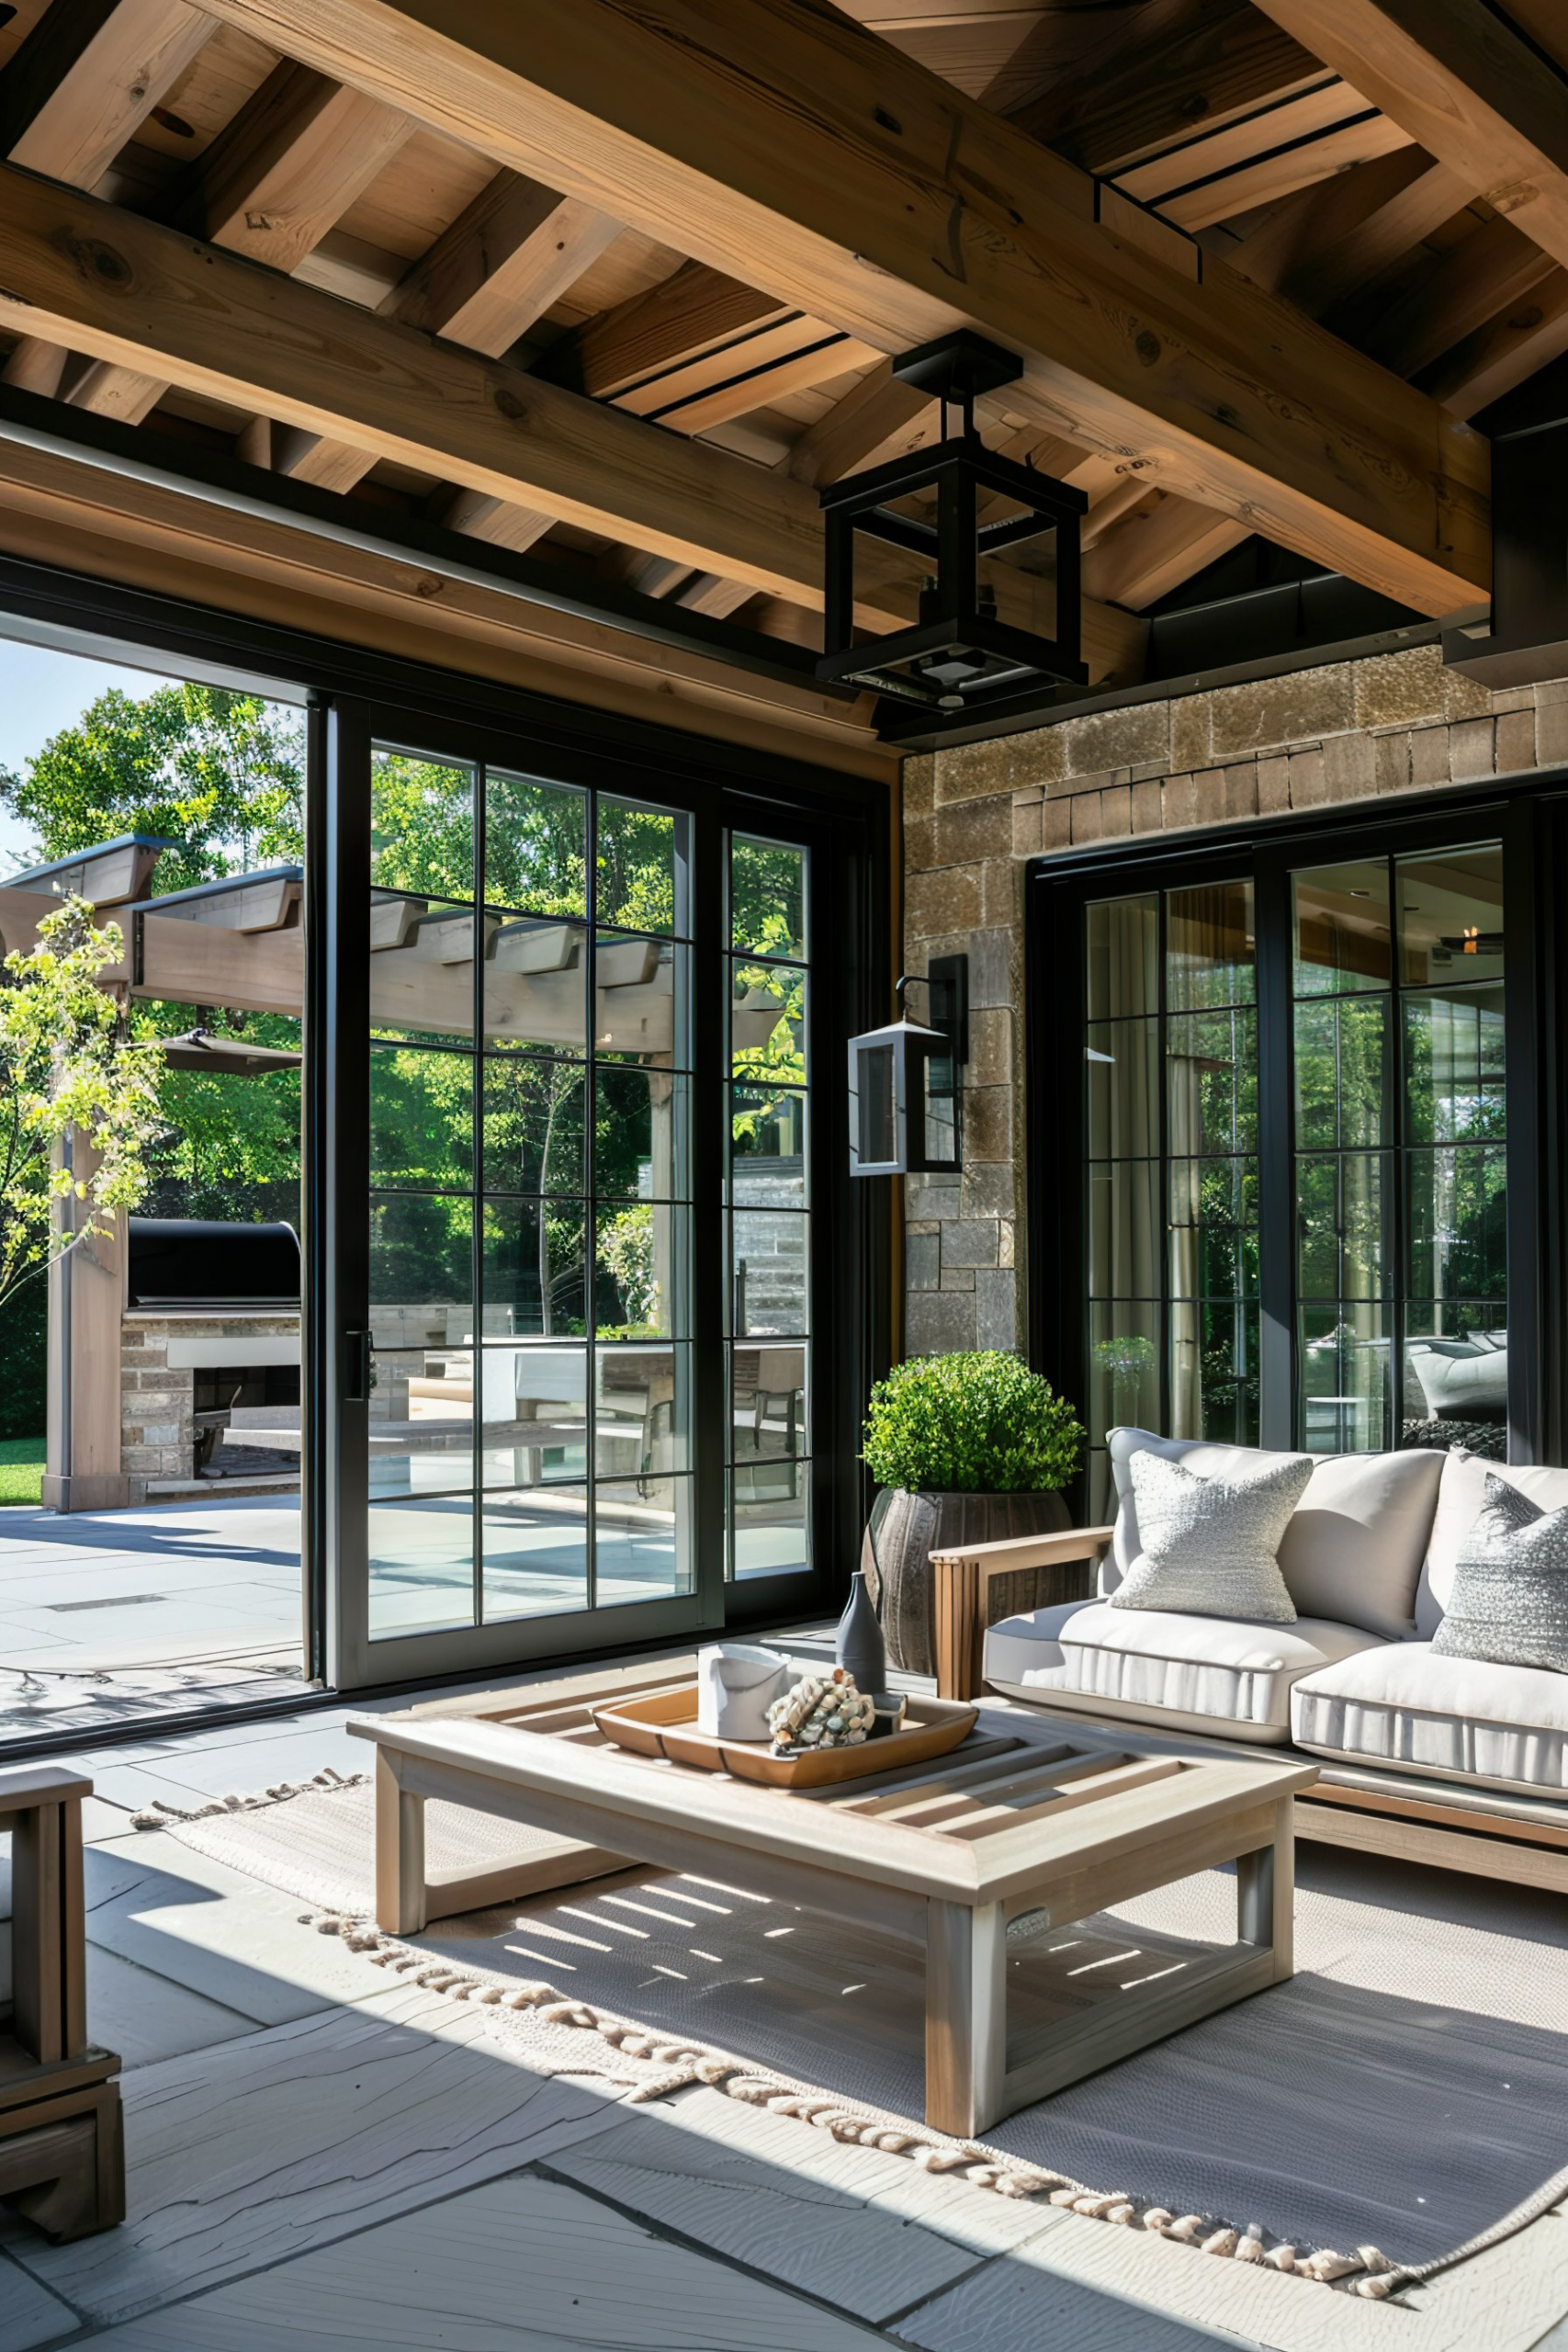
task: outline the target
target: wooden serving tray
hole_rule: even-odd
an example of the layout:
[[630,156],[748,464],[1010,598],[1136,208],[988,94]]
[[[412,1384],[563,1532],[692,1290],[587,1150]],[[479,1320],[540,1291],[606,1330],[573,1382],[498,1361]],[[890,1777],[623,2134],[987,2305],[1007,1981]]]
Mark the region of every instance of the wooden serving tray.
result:
[[613,1743],[635,1753],[786,1790],[819,1787],[924,1763],[958,1747],[976,1724],[976,1706],[921,1696],[908,1698],[904,1725],[896,1732],[850,1747],[807,1749],[789,1756],[774,1756],[768,1743],[732,1742],[697,1730],[696,1683],[693,1682],[592,1709],[595,1726]]

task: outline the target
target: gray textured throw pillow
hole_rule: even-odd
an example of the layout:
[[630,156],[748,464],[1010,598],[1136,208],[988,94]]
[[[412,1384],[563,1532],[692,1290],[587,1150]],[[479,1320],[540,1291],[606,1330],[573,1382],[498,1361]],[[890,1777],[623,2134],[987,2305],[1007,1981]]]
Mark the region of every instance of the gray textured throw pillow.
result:
[[1448,1611],[1431,1643],[1434,1653],[1568,1673],[1568,1507],[1546,1512],[1506,1479],[1487,1474],[1483,1509],[1456,1556]]
[[1109,1601],[1112,1607],[1167,1611],[1278,1623],[1294,1623],[1297,1613],[1276,1558],[1279,1544],[1313,1471],[1310,1457],[1270,1461],[1255,1473],[1203,1477],[1149,1451],[1138,1451],[1129,1463],[1143,1550]]

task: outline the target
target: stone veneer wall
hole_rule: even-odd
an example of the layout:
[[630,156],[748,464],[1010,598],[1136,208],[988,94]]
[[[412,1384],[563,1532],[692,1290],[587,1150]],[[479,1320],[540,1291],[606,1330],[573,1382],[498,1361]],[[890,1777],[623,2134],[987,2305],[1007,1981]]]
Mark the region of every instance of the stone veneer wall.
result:
[[1025,1346],[1021,880],[1024,860],[1083,844],[1182,832],[1251,817],[1568,764],[1568,680],[1492,694],[1443,667],[1438,646],[1428,644],[1190,695],[1085,715],[1039,730],[908,759],[904,765],[905,970],[923,973],[930,956],[964,951],[970,956],[971,1056],[965,1075],[963,1178],[907,1180],[905,1351]]

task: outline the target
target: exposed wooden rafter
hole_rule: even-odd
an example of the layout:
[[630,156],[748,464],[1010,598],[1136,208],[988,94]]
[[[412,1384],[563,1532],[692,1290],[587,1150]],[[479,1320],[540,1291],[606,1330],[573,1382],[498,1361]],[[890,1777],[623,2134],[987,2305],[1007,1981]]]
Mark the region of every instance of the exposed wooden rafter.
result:
[[1109,72],[1098,55],[1086,73],[1066,76],[1010,118],[1032,136],[1088,170],[1108,176],[1154,153],[1243,116],[1323,78],[1321,60],[1258,12],[1250,0],[1199,0],[1201,4],[1116,61],[1116,70]]
[[0,150],[24,167],[92,188],[213,33],[213,18],[188,0],[70,0],[49,9],[0,78]]
[[[283,62],[202,160],[184,205],[184,222],[214,243],[283,271],[296,267],[400,148],[414,127],[408,117],[367,96],[328,80],[308,67]],[[168,386],[157,372],[100,361],[84,371],[67,395],[73,405],[128,422],[140,422],[153,409]]]
[[[620,225],[595,209],[505,170],[497,175],[380,305],[382,314],[497,357],[509,349],[612,242]],[[315,435],[296,434],[285,444],[278,459],[282,471],[317,486],[346,492],[375,464],[375,453]],[[525,548],[548,529],[552,518],[494,498],[467,492],[452,503],[444,519],[452,526],[515,548]]]
[[1258,0],[1268,16],[1348,79],[1440,162],[1446,163],[1559,263],[1568,264],[1568,90],[1501,11],[1484,0]]
[[1102,229],[1083,175],[847,20],[788,0],[732,0],[719,15],[692,0],[666,0],[655,17],[628,0],[533,0],[525,18],[495,0],[207,0],[213,12],[520,169],[553,174],[572,193],[773,292],[875,346],[892,351],[964,322],[1023,351],[1026,372],[1010,397],[1020,414],[1113,458],[1148,458],[1165,485],[1426,611],[1471,602],[1489,578],[1485,448],[1430,402],[1218,264],[1186,277]]
[[1155,490],[1085,555],[1085,586],[1096,596],[1141,612],[1249,536],[1242,523]]

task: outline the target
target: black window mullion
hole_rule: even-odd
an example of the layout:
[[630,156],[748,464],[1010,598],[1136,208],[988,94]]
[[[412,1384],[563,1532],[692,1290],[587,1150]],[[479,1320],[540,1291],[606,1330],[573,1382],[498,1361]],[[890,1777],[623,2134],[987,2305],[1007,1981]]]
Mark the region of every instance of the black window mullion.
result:
[[705,1618],[723,1620],[728,1469],[725,1288],[729,1280],[731,1227],[724,1200],[725,1148],[729,1105],[727,1079],[728,1028],[725,1001],[729,978],[727,832],[719,811],[705,798],[688,822],[688,1016],[690,1023],[690,1230],[689,1364],[693,1476],[690,1492],[694,1578]]
[[475,1626],[484,1623],[483,1514],[484,1315],[482,1270],[485,1203],[483,1177],[485,919],[486,892],[486,763],[480,759],[474,768],[472,884],[474,896],[472,1081],[470,1292],[472,1403],[470,1465],[472,1615]]
[[[586,1300],[585,1330],[585,1370],[586,1440],[584,1500],[584,1607],[591,1611],[597,1606],[597,1455],[598,1295],[596,1154],[597,1104],[597,1017],[598,830],[600,793],[594,788],[588,793],[585,886],[586,959],[584,1013],[585,1112],[582,1179],[583,1192]],[[547,1215],[546,1197],[541,1193],[540,1220]]]
[[1255,958],[1258,1011],[1258,1306],[1259,1443],[1269,1450],[1292,1450],[1298,1444],[1297,1228],[1293,1098],[1293,908],[1291,877],[1283,857],[1260,854],[1253,865]]
[[1158,1144],[1156,1218],[1159,1241],[1159,1297],[1157,1309],[1160,1430],[1168,1434],[1172,1411],[1170,1351],[1173,1325],[1171,1304],[1169,1077],[1168,1008],[1168,890],[1160,890],[1157,899],[1156,931],[1156,1031],[1158,1053]]

